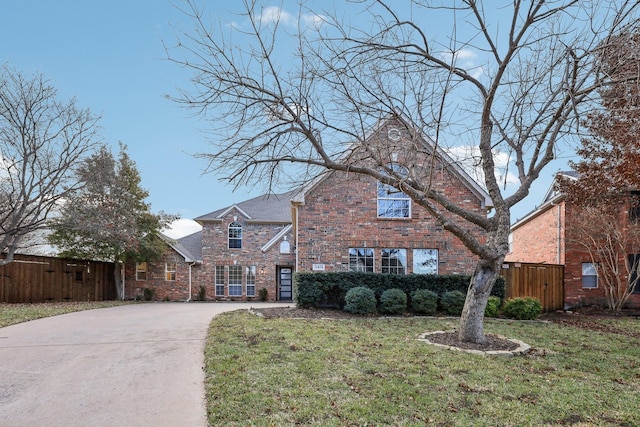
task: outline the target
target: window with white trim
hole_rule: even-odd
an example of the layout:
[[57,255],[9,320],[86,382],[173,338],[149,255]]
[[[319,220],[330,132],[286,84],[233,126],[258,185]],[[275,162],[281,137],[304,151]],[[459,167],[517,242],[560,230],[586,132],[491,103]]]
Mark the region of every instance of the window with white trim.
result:
[[[407,194],[392,186],[378,181],[377,186],[377,214],[378,218],[411,218],[411,199]],[[391,164],[387,167],[392,170],[392,175],[401,178],[408,176],[408,172],[406,168],[398,164]]]
[[413,274],[438,274],[438,249],[413,249]]
[[406,274],[407,257],[407,253],[406,249],[382,249],[381,257],[382,267],[382,273],[391,274]]
[[225,266],[215,266],[215,296],[224,296],[225,290]]
[[177,262],[173,261],[167,261],[165,264],[165,280],[168,281],[176,281]]
[[136,281],[142,281],[147,280],[147,276],[148,266],[147,262],[140,262],[136,263]]
[[255,297],[256,293],[256,266],[246,266],[246,291],[247,297]]
[[589,262],[582,262],[582,289],[594,289],[598,287],[597,273],[596,264]]
[[236,265],[230,265],[229,268],[229,284],[228,288],[229,296],[243,296],[242,287],[242,283],[243,283],[242,279],[243,267]]
[[374,250],[371,248],[349,248],[349,271],[370,272],[374,272]]
[[231,249],[242,249],[242,225],[235,221],[228,225],[228,247]]

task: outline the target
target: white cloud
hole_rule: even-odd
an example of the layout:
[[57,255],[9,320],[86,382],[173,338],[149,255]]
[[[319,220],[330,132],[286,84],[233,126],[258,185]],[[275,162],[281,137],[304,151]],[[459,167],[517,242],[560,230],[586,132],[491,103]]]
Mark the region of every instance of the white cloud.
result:
[[259,22],[267,24],[276,23],[278,22],[287,25],[295,25],[295,21],[294,16],[282,9],[274,6],[270,6],[263,9],[261,14],[258,18]]
[[[295,15],[292,14],[279,7],[270,6],[263,9],[257,20],[262,23],[267,24],[279,23],[287,26],[294,27],[298,25],[298,21]],[[319,28],[321,24],[325,21],[325,17],[321,15],[309,14],[302,14],[300,17],[300,21],[308,27]]]
[[[456,147],[450,147],[445,150],[453,160],[463,167],[466,172],[479,183],[484,186],[484,174],[480,164],[481,154],[478,146],[458,146]],[[518,177],[510,171],[510,159],[509,154],[495,150],[493,153],[495,168],[495,176],[499,183],[514,184],[518,184]]]
[[190,219],[182,218],[177,220],[170,224],[169,228],[162,230],[162,233],[169,237],[173,239],[178,239],[202,230],[202,226],[196,222]]
[[461,49],[454,52],[449,51],[441,52],[440,57],[448,63],[452,63],[457,67],[465,70],[474,78],[478,79],[483,74],[484,70],[482,66],[477,64],[478,55],[473,51],[469,49]]

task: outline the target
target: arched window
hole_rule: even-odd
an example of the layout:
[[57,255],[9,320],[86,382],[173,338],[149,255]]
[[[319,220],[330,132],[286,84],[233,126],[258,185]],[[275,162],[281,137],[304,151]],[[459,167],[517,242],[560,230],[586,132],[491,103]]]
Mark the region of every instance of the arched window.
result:
[[[377,185],[377,202],[378,206],[377,213],[378,218],[410,218],[411,214],[411,200],[408,195],[392,186],[379,181]],[[407,169],[400,165],[396,164],[391,164],[387,166],[392,170],[394,175],[401,177],[406,177],[408,173]]]
[[283,240],[280,244],[280,253],[283,254],[287,254],[291,253],[290,245],[289,241],[285,240]]
[[242,248],[242,225],[237,222],[232,222],[228,228],[228,247],[231,249],[238,249]]

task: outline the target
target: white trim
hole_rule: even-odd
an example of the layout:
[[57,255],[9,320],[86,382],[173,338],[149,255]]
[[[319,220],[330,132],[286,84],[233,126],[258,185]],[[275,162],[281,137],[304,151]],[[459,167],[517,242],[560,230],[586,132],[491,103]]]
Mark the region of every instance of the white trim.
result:
[[263,246],[262,245],[261,251],[264,252],[268,251],[274,245],[288,233],[292,230],[293,226],[290,224],[285,227],[270,240]]
[[216,219],[221,219],[228,214],[231,210],[235,209],[243,215],[247,219],[251,219],[253,218],[240,208],[239,208],[237,204],[228,207],[228,208],[216,217]]

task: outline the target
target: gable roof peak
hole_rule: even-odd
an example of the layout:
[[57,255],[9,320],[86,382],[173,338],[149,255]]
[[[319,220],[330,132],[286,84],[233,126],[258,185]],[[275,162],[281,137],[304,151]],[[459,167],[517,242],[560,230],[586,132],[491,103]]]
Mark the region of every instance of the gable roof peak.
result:
[[232,211],[235,209],[247,220],[252,222],[273,223],[291,223],[291,218],[290,203],[294,190],[289,192],[277,194],[269,193],[258,196],[203,215],[194,219],[197,223],[210,222],[219,222]]

